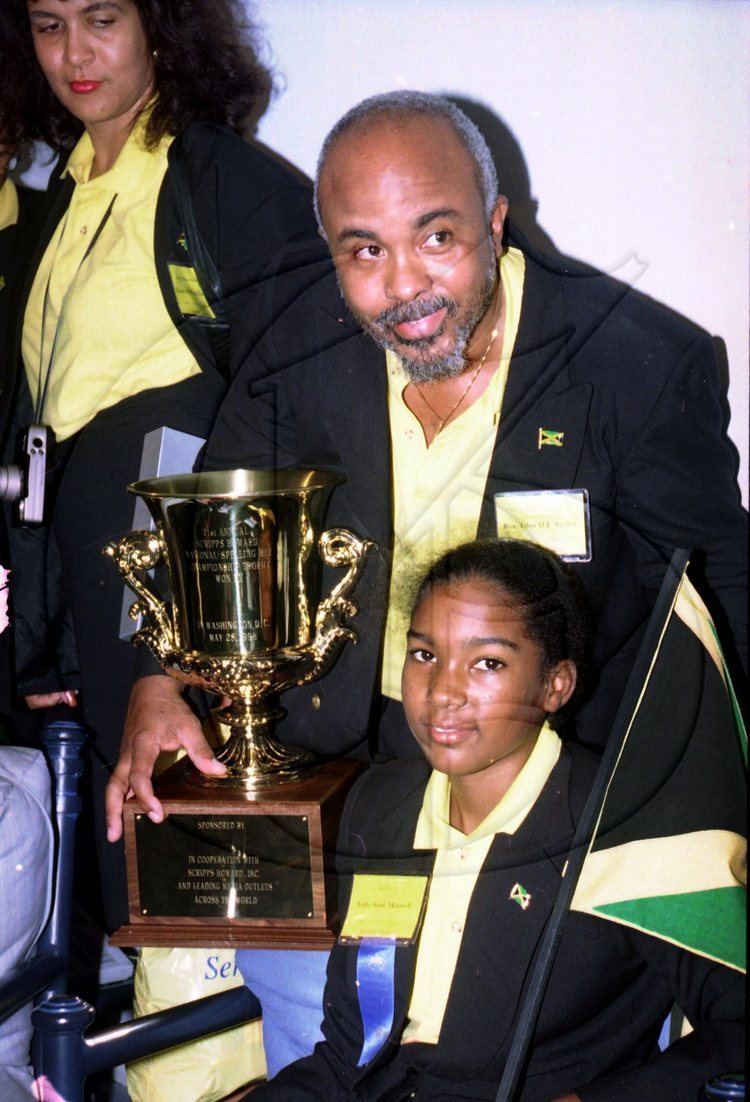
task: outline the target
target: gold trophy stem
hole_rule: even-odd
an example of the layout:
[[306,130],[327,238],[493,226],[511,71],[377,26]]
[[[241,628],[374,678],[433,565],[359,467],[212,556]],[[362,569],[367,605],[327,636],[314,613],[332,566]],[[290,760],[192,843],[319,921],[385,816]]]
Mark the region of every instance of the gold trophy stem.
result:
[[224,776],[205,775],[188,762],[185,772],[185,780],[201,786],[253,792],[281,782],[297,780],[309,774],[310,769],[319,762],[314,753],[301,748],[284,746],[272,737],[274,725],[286,712],[273,697],[260,702],[234,701],[228,706],[212,710],[203,725],[207,739],[214,746],[220,745],[215,757],[228,768]]

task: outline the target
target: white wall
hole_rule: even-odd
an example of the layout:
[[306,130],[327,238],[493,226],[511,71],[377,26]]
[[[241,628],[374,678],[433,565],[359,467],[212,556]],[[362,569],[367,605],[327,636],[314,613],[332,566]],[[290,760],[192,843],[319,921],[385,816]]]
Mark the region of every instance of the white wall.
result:
[[466,97],[488,108],[512,133],[493,128],[491,145],[500,143],[507,187],[522,225],[533,224],[533,208],[525,195],[521,155],[527,166],[538,225],[561,251],[636,282],[640,289],[673,307],[726,342],[730,374],[731,436],[743,455],[740,482],[746,493],[748,450],[748,198],[750,84],[746,64],[750,34],[750,4],[735,0],[330,0],[258,0],[249,7],[268,38],[282,90],[261,122],[258,137],[311,175],[322,138],[333,123],[351,104],[372,93],[407,86]]

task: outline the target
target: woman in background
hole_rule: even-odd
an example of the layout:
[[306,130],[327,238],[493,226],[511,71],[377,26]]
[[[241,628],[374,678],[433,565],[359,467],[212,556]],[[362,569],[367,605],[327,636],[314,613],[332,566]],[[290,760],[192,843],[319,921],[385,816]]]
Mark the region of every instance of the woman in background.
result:
[[[49,426],[58,441],[47,484],[44,527],[12,530],[18,688],[32,708],[79,701],[84,720],[94,733],[91,760],[94,808],[106,923],[113,929],[128,917],[122,850],[106,844],[102,793],[117,756],[136,653],[129,642],[119,639],[123,586],[112,564],[100,554],[105,544],[131,528],[134,504],[125,487],[139,476],[144,434],[163,426],[206,438],[229,379],[266,320],[274,270],[290,242],[314,232],[307,189],[266,154],[237,136],[265,105],[271,85],[238,1],[216,0],[6,0],[0,19],[19,40],[25,83],[14,87],[0,75],[3,116],[25,140],[41,139],[61,154],[62,173],[55,169],[51,210],[22,298],[16,354],[19,370],[9,442],[30,423]],[[200,237],[217,272],[207,275],[189,228],[181,217],[174,183],[181,170]]]

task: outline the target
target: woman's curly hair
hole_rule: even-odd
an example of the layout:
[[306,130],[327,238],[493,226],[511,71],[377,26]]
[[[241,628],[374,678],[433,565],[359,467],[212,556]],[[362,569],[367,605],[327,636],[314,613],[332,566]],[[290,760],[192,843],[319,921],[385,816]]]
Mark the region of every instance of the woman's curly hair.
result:
[[[240,133],[257,120],[266,106],[272,89],[271,75],[260,59],[258,37],[247,21],[241,0],[132,0],[140,16],[149,47],[153,52],[156,99],[147,123],[145,143],[152,149],[164,136],[178,132],[193,120],[223,124]],[[28,14],[27,0],[2,0],[0,7],[0,132],[7,143],[15,146],[38,138],[57,150],[70,149],[82,134],[82,124],[64,108],[54,95],[36,60]]]

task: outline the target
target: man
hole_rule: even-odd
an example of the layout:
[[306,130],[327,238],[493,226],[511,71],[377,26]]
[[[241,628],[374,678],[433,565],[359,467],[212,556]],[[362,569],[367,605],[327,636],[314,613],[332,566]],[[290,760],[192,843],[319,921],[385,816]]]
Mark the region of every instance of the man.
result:
[[[422,93],[396,93],[367,100],[342,118],[323,146],[316,181],[316,210],[338,277],[317,255],[299,255],[278,281],[277,322],[262,338],[223,406],[207,449],[206,467],[316,466],[339,470],[348,480],[333,496],[327,523],[351,527],[377,544],[356,594],[358,647],[346,647],[332,671],[320,683],[286,692],[283,739],[333,753],[415,755],[398,699],[411,580],[440,552],[468,537],[526,534],[564,552],[581,573],[598,618],[594,657],[600,680],[577,725],[580,739],[604,744],[666,564],[676,546],[694,548],[705,561],[704,587],[718,618],[745,645],[746,524],[735,482],[735,457],[724,431],[718,375],[709,337],[607,277],[559,267],[513,238],[504,244],[507,201],[500,195],[489,151],[477,129],[450,103]],[[219,770],[175,682],[151,675],[134,687],[120,761],[107,793],[110,838],[119,837],[122,800],[131,788],[157,822],[163,815],[149,782],[157,753],[183,745],[200,768]]]

